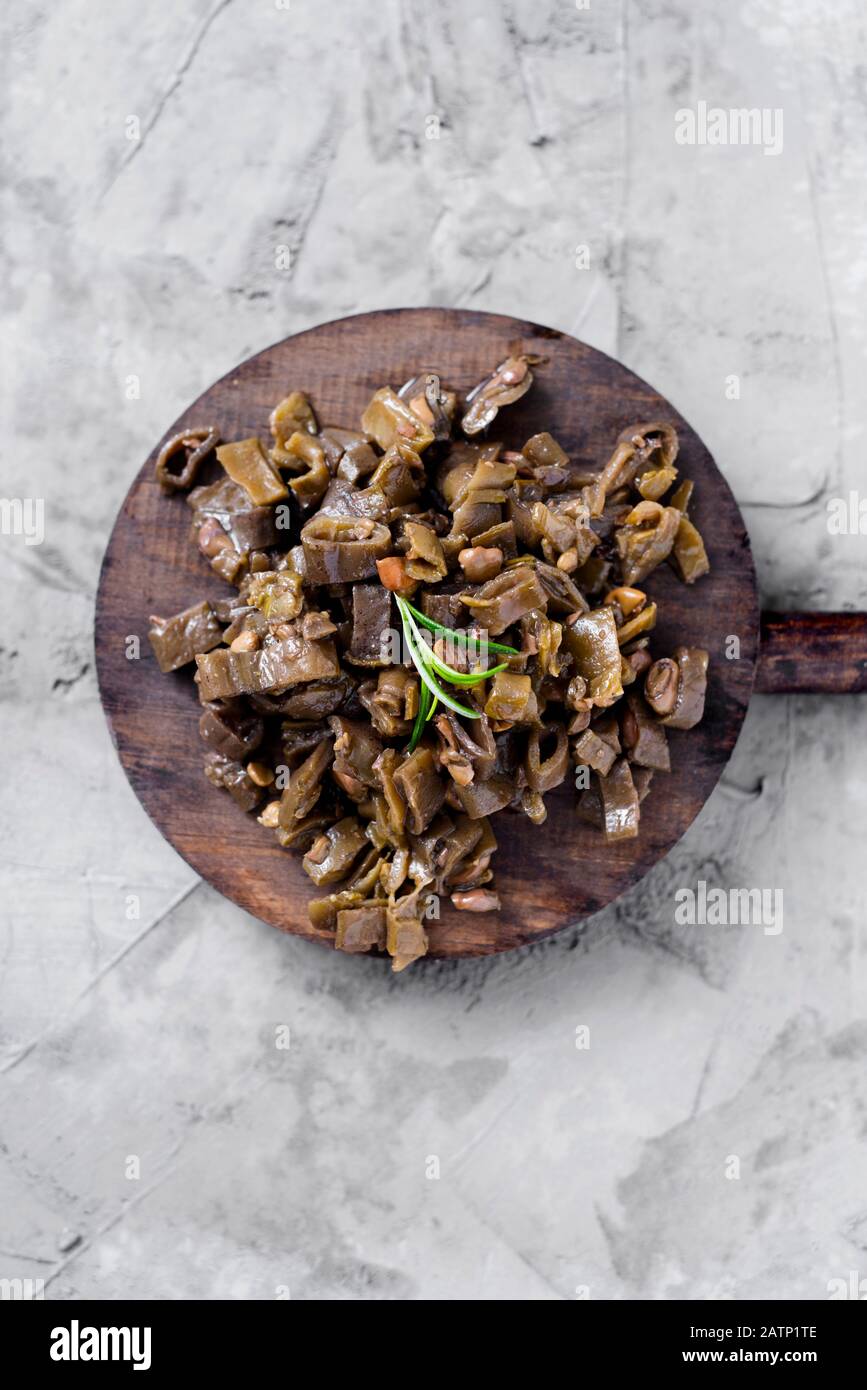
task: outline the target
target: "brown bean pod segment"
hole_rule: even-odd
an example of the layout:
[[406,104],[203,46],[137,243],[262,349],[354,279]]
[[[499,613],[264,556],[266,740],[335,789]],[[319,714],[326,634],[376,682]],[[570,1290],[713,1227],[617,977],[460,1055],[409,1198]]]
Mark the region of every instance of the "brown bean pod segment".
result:
[[220,433],[216,426],[185,430],[171,437],[161,448],[155,466],[156,479],[163,491],[169,494],[187,490],[192,487],[204,462],[220,441]]
[[391,534],[387,527],[364,517],[320,515],[312,518],[302,529],[301,535],[308,580],[311,584],[335,584],[371,578],[377,574],[377,561],[385,556],[392,544]]
[[562,724],[552,722],[541,729],[532,729],[528,741],[525,768],[528,784],[533,791],[544,793],[559,785],[565,778],[569,769],[569,748],[566,730]]

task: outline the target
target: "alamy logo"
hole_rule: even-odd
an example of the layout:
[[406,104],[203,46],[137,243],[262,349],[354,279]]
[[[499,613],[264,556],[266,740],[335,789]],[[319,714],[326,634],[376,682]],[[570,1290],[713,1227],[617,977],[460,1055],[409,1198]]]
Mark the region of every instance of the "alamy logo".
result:
[[842,1300],[867,1301],[867,1278],[859,1278],[859,1271],[851,1270],[848,1273],[848,1279],[834,1278],[828,1281],[827,1289],[830,1300]]
[[0,1278],[0,1301],[27,1301],[44,1300],[44,1280],[28,1278]]
[[699,101],[695,109],[681,108],[675,112],[675,141],[682,145],[747,145],[762,146],[764,155],[777,156],[783,151],[783,110],[779,108],[726,109],[708,106],[707,102]]
[[765,935],[776,935],[783,931],[783,889],[733,889],[709,888],[705,880],[699,880],[696,889],[682,888],[675,893],[675,922],[679,925],[754,925],[762,927]]
[[132,1361],[134,1371],[147,1370],[151,1367],[151,1327],[80,1327],[78,1319],[73,1319],[69,1327],[55,1327],[51,1333],[50,1357],[56,1361]]
[[41,545],[44,539],[44,499],[21,498],[0,498],[0,532],[4,535],[23,535],[26,545]]
[[828,499],[826,506],[827,510],[827,528],[830,535],[867,535],[867,498],[862,497],[857,491],[851,490],[847,498],[835,497]]

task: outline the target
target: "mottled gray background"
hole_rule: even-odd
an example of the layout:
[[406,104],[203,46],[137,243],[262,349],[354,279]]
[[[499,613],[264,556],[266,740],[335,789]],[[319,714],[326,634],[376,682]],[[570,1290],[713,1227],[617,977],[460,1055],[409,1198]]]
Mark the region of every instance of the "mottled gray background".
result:
[[[865,538],[828,535],[826,501],[864,485],[867,65],[863,0],[595,1],[582,11],[570,0],[289,0],[12,2],[0,10],[3,144],[2,492],[47,499],[45,544],[2,535],[2,936],[0,940],[0,1277],[44,1278],[47,1297],[356,1298],[827,1298],[828,1280],[867,1272],[864,865],[867,754],[863,698],[756,698],[726,778],[677,852],[615,908],[527,953],[459,968],[436,965],[393,979],[379,961],[336,957],[260,925],[196,880],[145,818],[118,766],[96,699],[91,618],[99,561],[117,508],[142,458],[187,403],[242,358],[284,335],[336,316],[388,305],[440,303],[523,315],[572,333],[618,357],[666,393],[706,439],[746,511],[767,606],[866,607]],[[701,877],[717,885],[784,889],[785,931],[674,926],[673,892]],[[677,145],[673,113],[698,103],[784,109],[783,151]],[[275,1048],[277,1025],[290,1025],[291,1049]],[[590,1027],[590,1050],[575,1048],[578,1026]]]

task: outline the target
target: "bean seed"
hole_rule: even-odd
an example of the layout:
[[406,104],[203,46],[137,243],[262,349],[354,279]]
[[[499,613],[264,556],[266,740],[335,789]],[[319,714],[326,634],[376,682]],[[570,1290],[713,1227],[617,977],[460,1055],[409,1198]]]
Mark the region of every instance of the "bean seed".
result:
[[669,658],[661,658],[652,664],[646,675],[644,689],[646,701],[657,715],[664,718],[673,712],[676,706],[680,679],[679,667],[675,661]]
[[451,900],[456,909],[465,911],[480,912],[496,911],[500,909],[500,901],[497,894],[488,890],[477,888],[468,891],[451,893]]
[[485,547],[478,546],[462,549],[458,555],[458,561],[466,577],[470,582],[481,583],[496,576],[501,570],[503,562],[503,551],[498,547]]

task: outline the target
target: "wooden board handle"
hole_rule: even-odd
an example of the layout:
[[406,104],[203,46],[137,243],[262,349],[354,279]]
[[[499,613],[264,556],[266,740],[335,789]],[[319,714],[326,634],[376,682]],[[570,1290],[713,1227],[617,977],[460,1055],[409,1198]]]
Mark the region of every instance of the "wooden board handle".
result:
[[867,613],[849,612],[763,612],[761,618],[761,641],[755,687],[756,693],[855,693],[867,691]]

